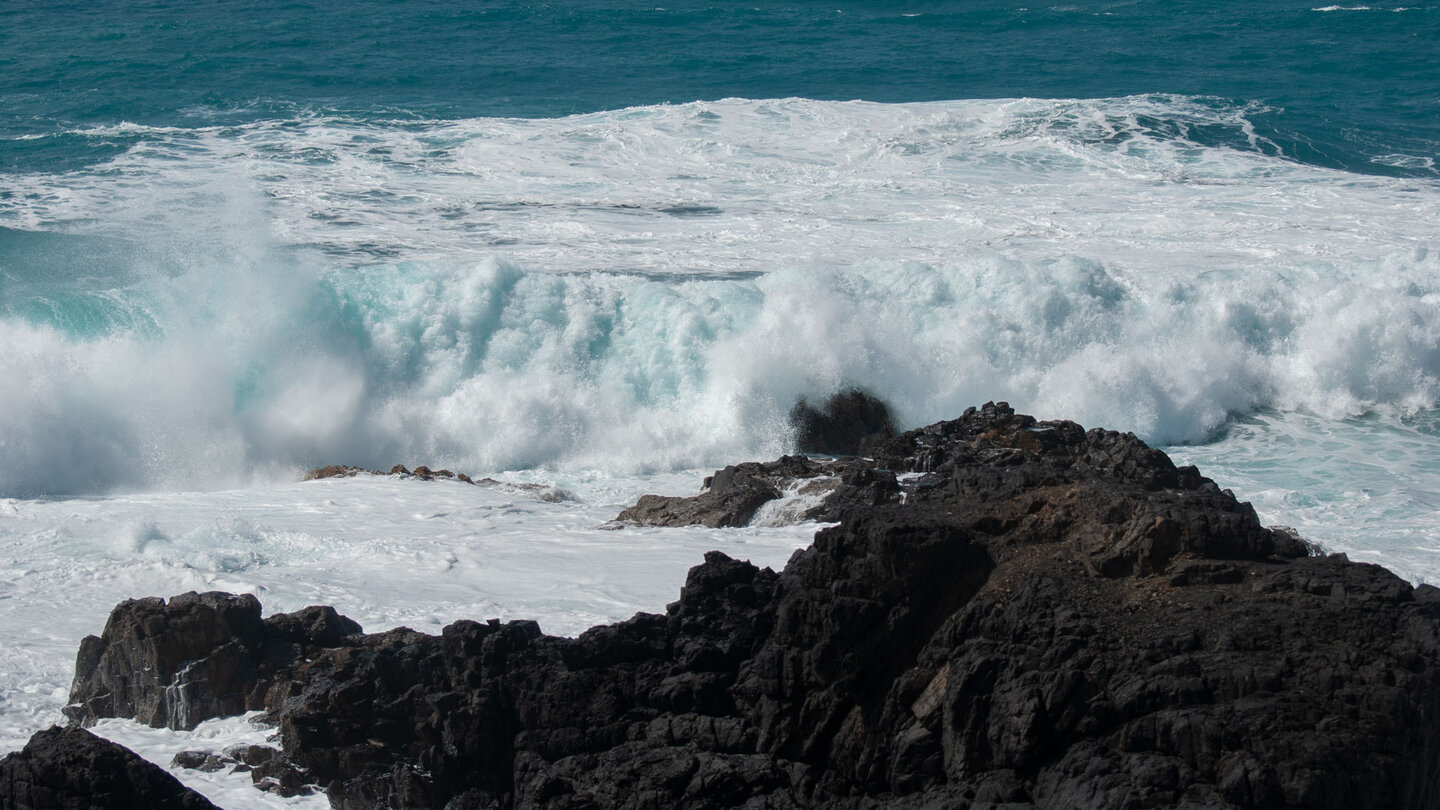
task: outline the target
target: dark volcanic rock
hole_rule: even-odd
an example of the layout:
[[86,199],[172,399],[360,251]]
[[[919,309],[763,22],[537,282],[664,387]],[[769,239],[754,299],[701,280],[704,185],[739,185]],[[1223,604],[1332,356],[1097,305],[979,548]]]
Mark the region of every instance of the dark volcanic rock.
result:
[[896,435],[887,405],[882,401],[853,387],[831,396],[819,410],[803,399],[796,403],[788,417],[795,436],[796,447],[800,452],[839,456],[868,454],[871,449]]
[[122,747],[80,729],[55,727],[35,734],[22,751],[10,754],[0,761],[0,808],[7,810],[94,810],[102,808],[152,808],[156,810],[216,810],[215,805],[184,786],[171,775]]
[[[457,622],[436,638],[403,629],[369,636],[323,630],[340,619],[265,621],[259,649],[300,632],[305,655],[260,657],[249,706],[263,705],[280,728],[285,761],[326,786],[336,807],[563,808],[721,807],[1228,808],[1433,808],[1440,799],[1440,589],[1412,586],[1379,567],[1312,555],[1293,533],[1264,529],[1252,510],[1191,468],[1179,468],[1132,436],[1019,416],[1001,403],[895,438],[840,471],[828,507],[836,520],[778,574],[712,551],[662,616],[645,614],[568,639],[543,636],[533,622]],[[738,465],[717,474],[708,487],[717,498],[763,483],[767,465]],[[814,461],[793,456],[773,463],[799,479]]]
[[252,595],[237,596],[221,593],[188,593],[169,600],[150,598],[126,601],[114,609],[102,635],[84,638],[77,656],[76,676],[66,714],[73,720],[87,723],[98,717],[131,717],[148,725],[188,730],[207,718],[244,713],[246,689],[256,678],[254,654],[262,630],[260,603]]
[[198,750],[189,750],[176,753],[170,763],[170,768],[181,768],[209,773],[215,772],[233,767],[236,763],[233,759],[227,758],[213,752]]
[[790,506],[774,517],[787,524],[809,521],[833,522],[847,512],[898,500],[902,492],[892,471],[874,468],[872,463],[856,459],[818,459],[791,454],[772,462],[751,462],[728,466],[705,479],[703,492],[696,496],[645,495],[615,518],[616,522],[648,526],[673,526],[702,525],[712,528],[747,526],[764,505],[786,497]]
[[311,607],[292,614],[280,614],[261,621],[261,606],[255,596],[191,592],[166,601],[155,597],[123,602],[113,610],[101,636],[86,636],[77,655],[76,674],[65,715],[77,723],[88,724],[101,717],[128,717],[158,728],[191,729],[206,719],[240,714],[266,705],[266,691],[285,682],[280,678],[309,650],[338,647],[362,628],[329,607]]
[[[702,525],[712,528],[745,526],[763,505],[778,498],[797,481],[836,477],[842,465],[810,459],[803,456],[785,456],[776,461],[763,463],[751,462],[725,467],[706,479],[703,492],[696,497],[645,495],[635,505],[623,511],[615,520],[648,526],[671,526]],[[833,490],[837,480],[825,489]]]
[[249,773],[252,782],[257,788],[287,797],[313,794],[317,788],[299,768],[283,757],[278,749],[256,745],[242,745],[229,748],[221,753],[198,750],[183,751],[176,754],[171,763],[172,768],[182,768],[208,772],[224,770],[234,773]]

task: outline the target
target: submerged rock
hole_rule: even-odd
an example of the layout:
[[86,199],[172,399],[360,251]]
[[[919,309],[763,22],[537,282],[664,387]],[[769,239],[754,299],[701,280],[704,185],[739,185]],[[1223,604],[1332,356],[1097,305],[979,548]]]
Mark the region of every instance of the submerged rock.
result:
[[211,802],[183,785],[163,769],[142,759],[125,748],[80,729],[54,727],[34,734],[22,751],[10,754],[0,761],[0,806],[8,810],[92,810],[96,808],[150,808],[154,810],[218,810]]
[[379,472],[356,466],[348,465],[328,465],[323,467],[311,469],[303,476],[302,480],[307,481],[331,478],[341,478],[354,477],[361,474],[377,474]]
[[528,482],[503,482],[489,477],[476,479],[465,473],[456,473],[447,469],[433,470],[424,464],[412,470],[401,464],[396,464],[386,473],[376,470],[347,465],[332,465],[308,470],[301,481],[307,481],[331,478],[352,478],[360,475],[375,476],[391,475],[408,480],[412,479],[425,481],[452,480],[483,487],[525,494],[547,502],[563,502],[575,500],[574,494],[558,487]]
[[[371,635],[302,630],[338,620],[264,622],[247,708],[265,708],[278,727],[285,761],[324,785],[335,807],[566,808],[710,807],[1241,808],[1440,807],[1440,590],[1406,583],[1380,567],[1313,555],[1293,533],[1264,528],[1248,505],[1132,436],[1018,415],[1001,402],[896,438],[841,471],[830,507],[836,520],[778,574],[711,551],[663,615],[645,614],[568,639],[544,636],[533,622],[457,622],[435,637],[403,629]],[[750,488],[751,468],[740,464],[709,482],[716,497]],[[132,685],[127,705],[154,706],[163,678]],[[280,633],[304,646],[304,656],[267,654]],[[79,702],[95,709],[123,704],[92,695]],[[136,655],[122,658],[132,667],[159,666]],[[188,599],[187,611],[212,611],[202,599]],[[774,461],[799,471],[811,459]],[[162,639],[139,652],[170,649]]]
[[257,745],[240,745],[230,747],[221,752],[201,750],[188,750],[177,753],[172,759],[171,767],[208,772],[226,771],[230,773],[249,773],[252,782],[257,788],[286,797],[311,795],[320,787],[310,782],[304,773],[283,757],[278,749]]

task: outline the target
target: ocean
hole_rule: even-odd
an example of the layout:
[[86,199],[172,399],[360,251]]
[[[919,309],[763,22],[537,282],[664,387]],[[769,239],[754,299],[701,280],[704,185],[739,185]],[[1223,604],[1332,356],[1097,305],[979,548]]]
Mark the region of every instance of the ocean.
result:
[[[71,5],[9,0],[0,18],[0,753],[61,718],[77,647],[120,599],[214,589],[256,593],[269,612],[330,603],[374,632],[403,624],[429,633],[458,618],[533,618],[560,635],[664,607],[708,548],[778,568],[816,527],[609,530],[605,524],[642,493],[689,494],[713,468],[791,451],[791,405],[856,386],[887,400],[902,428],[919,427],[992,399],[1042,417],[1134,432],[1330,550],[1384,564],[1413,581],[1440,581],[1440,5],[1108,1],[1026,6],[998,2],[554,3],[226,0],[204,4],[143,0]],[[188,736],[106,721],[101,730],[160,762],[195,741],[264,738],[241,720],[207,725]],[[494,487],[382,477],[299,482],[305,469],[335,463],[386,469],[398,462],[493,477]],[[181,773],[225,807],[326,806],[322,798],[281,800],[232,779]]]

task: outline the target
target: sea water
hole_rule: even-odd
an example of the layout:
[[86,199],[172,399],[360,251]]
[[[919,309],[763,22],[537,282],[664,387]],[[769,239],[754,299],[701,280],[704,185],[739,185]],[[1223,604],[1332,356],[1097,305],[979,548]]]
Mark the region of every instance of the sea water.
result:
[[[1383,563],[1413,581],[1440,581],[1440,6],[1115,2],[1027,7],[1001,3],[799,3],[740,8],[582,1],[530,5],[233,0],[201,6],[147,0],[69,9],[18,0],[0,7],[0,593],[0,752],[61,717],[78,644],[124,598],[212,589],[256,593],[270,612],[330,603],[372,631],[403,625],[432,633],[456,618],[535,618],[556,634],[663,608],[709,548],[778,568],[816,527],[612,530],[607,522],[644,492],[691,493],[714,467],[791,451],[789,407],[857,385],[887,400],[902,428],[920,426],[992,399],[1040,416],[1135,432],[1328,549]],[[264,732],[232,719],[179,735],[107,721],[100,730],[163,763],[179,749],[263,738]],[[447,467],[502,486],[378,477],[299,482],[305,468],[334,463]],[[226,807],[286,805],[236,779],[180,773]]]

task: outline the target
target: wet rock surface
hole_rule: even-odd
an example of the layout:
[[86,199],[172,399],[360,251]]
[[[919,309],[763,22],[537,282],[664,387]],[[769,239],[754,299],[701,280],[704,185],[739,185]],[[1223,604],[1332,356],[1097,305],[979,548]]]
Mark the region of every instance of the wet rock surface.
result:
[[23,750],[0,759],[0,806],[8,810],[91,810],[95,808],[152,808],[156,810],[217,810],[212,803],[184,786],[164,770],[142,759],[123,747],[100,738],[82,729],[54,727],[35,734]]
[[789,421],[795,436],[796,447],[802,452],[836,456],[868,455],[874,448],[896,436],[888,406],[883,401],[858,389],[851,388],[829,397],[819,409],[802,399],[790,410]]
[[905,493],[893,470],[877,469],[872,460],[849,458],[815,458],[793,455],[770,462],[750,462],[725,467],[705,479],[702,492],[695,496],[643,495],[635,505],[622,511],[610,526],[620,529],[627,525],[672,527],[698,525],[715,528],[751,525],[766,507],[780,502],[789,507],[774,511],[770,525],[793,525],[807,521],[832,522],[855,510],[900,501]]
[[261,605],[254,596],[214,592],[181,594],[168,600],[153,597],[122,602],[113,609],[102,635],[83,638],[77,658],[76,675],[65,714],[73,721],[86,725],[101,717],[127,717],[155,727],[189,730],[207,719],[241,714],[266,703],[267,691],[307,655],[344,645],[361,627],[328,607],[314,607],[261,620]]
[[308,481],[335,478],[353,478],[359,476],[395,476],[403,480],[435,481],[440,480],[456,481],[482,487],[526,494],[548,502],[561,502],[574,500],[574,494],[559,488],[542,484],[523,482],[503,482],[489,477],[476,479],[465,473],[456,473],[447,469],[436,470],[424,465],[418,466],[412,470],[401,464],[395,464],[388,472],[349,465],[329,465],[307,471],[301,480]]
[[284,758],[278,749],[259,745],[241,745],[228,748],[221,752],[202,750],[189,750],[176,753],[170,764],[172,768],[180,768],[209,773],[224,771],[230,773],[248,773],[257,788],[286,797],[310,795],[320,789],[306,774]]
[[[101,637],[82,646],[76,681],[77,720],[112,713],[171,724],[175,713],[155,710],[185,671],[229,673],[184,710],[186,719],[231,710],[234,693],[278,724],[284,761],[324,786],[335,807],[558,808],[652,807],[1321,808],[1440,807],[1440,591],[1338,556],[1314,556],[1293,533],[1264,528],[1248,505],[1128,435],[1019,416],[1001,403],[897,437],[836,473],[833,519],[779,574],[711,551],[663,615],[642,614],[570,639],[545,636],[534,622],[457,622],[435,637],[403,629],[362,636],[331,611],[251,621],[247,597],[191,596],[121,604]],[[735,465],[709,483],[716,497],[760,486],[746,465]],[[182,635],[203,639],[225,667],[171,661],[204,644],[166,638],[197,623]],[[161,637],[129,642],[132,625],[155,629]],[[794,471],[814,461],[794,456],[771,463]],[[134,676],[146,665],[172,678]]]
[[101,636],[86,636],[77,655],[77,675],[65,713],[74,721],[88,722],[100,717],[129,717],[152,726],[189,730],[204,718],[244,713],[246,701],[244,691],[257,676],[255,652],[262,631],[261,606],[256,597],[214,593],[188,593],[167,601],[156,597],[125,601],[114,609]]
[[[820,409],[801,399],[788,415],[799,451],[822,456],[788,455],[772,462],[749,462],[725,467],[705,480],[699,496],[646,495],[616,518],[616,527],[627,525],[676,527],[694,525],[716,528],[748,525],[764,505],[791,496],[804,501],[786,515],[785,523],[837,520],[846,508],[884,502],[900,495],[892,475],[876,478],[874,462],[854,457],[873,451],[896,436],[886,404],[880,400],[854,388],[831,396]],[[858,493],[856,475],[866,478],[863,484],[880,484]]]
[[858,464],[852,460],[816,459],[791,454],[772,462],[749,462],[725,467],[704,480],[702,493],[696,496],[645,495],[633,506],[621,512],[616,519],[618,523],[645,526],[672,526],[702,525],[712,528],[743,526],[749,524],[761,507],[784,496],[798,487],[806,485],[823,496],[822,502],[796,516],[796,521],[821,519],[833,511],[828,504],[838,494],[841,474]]

